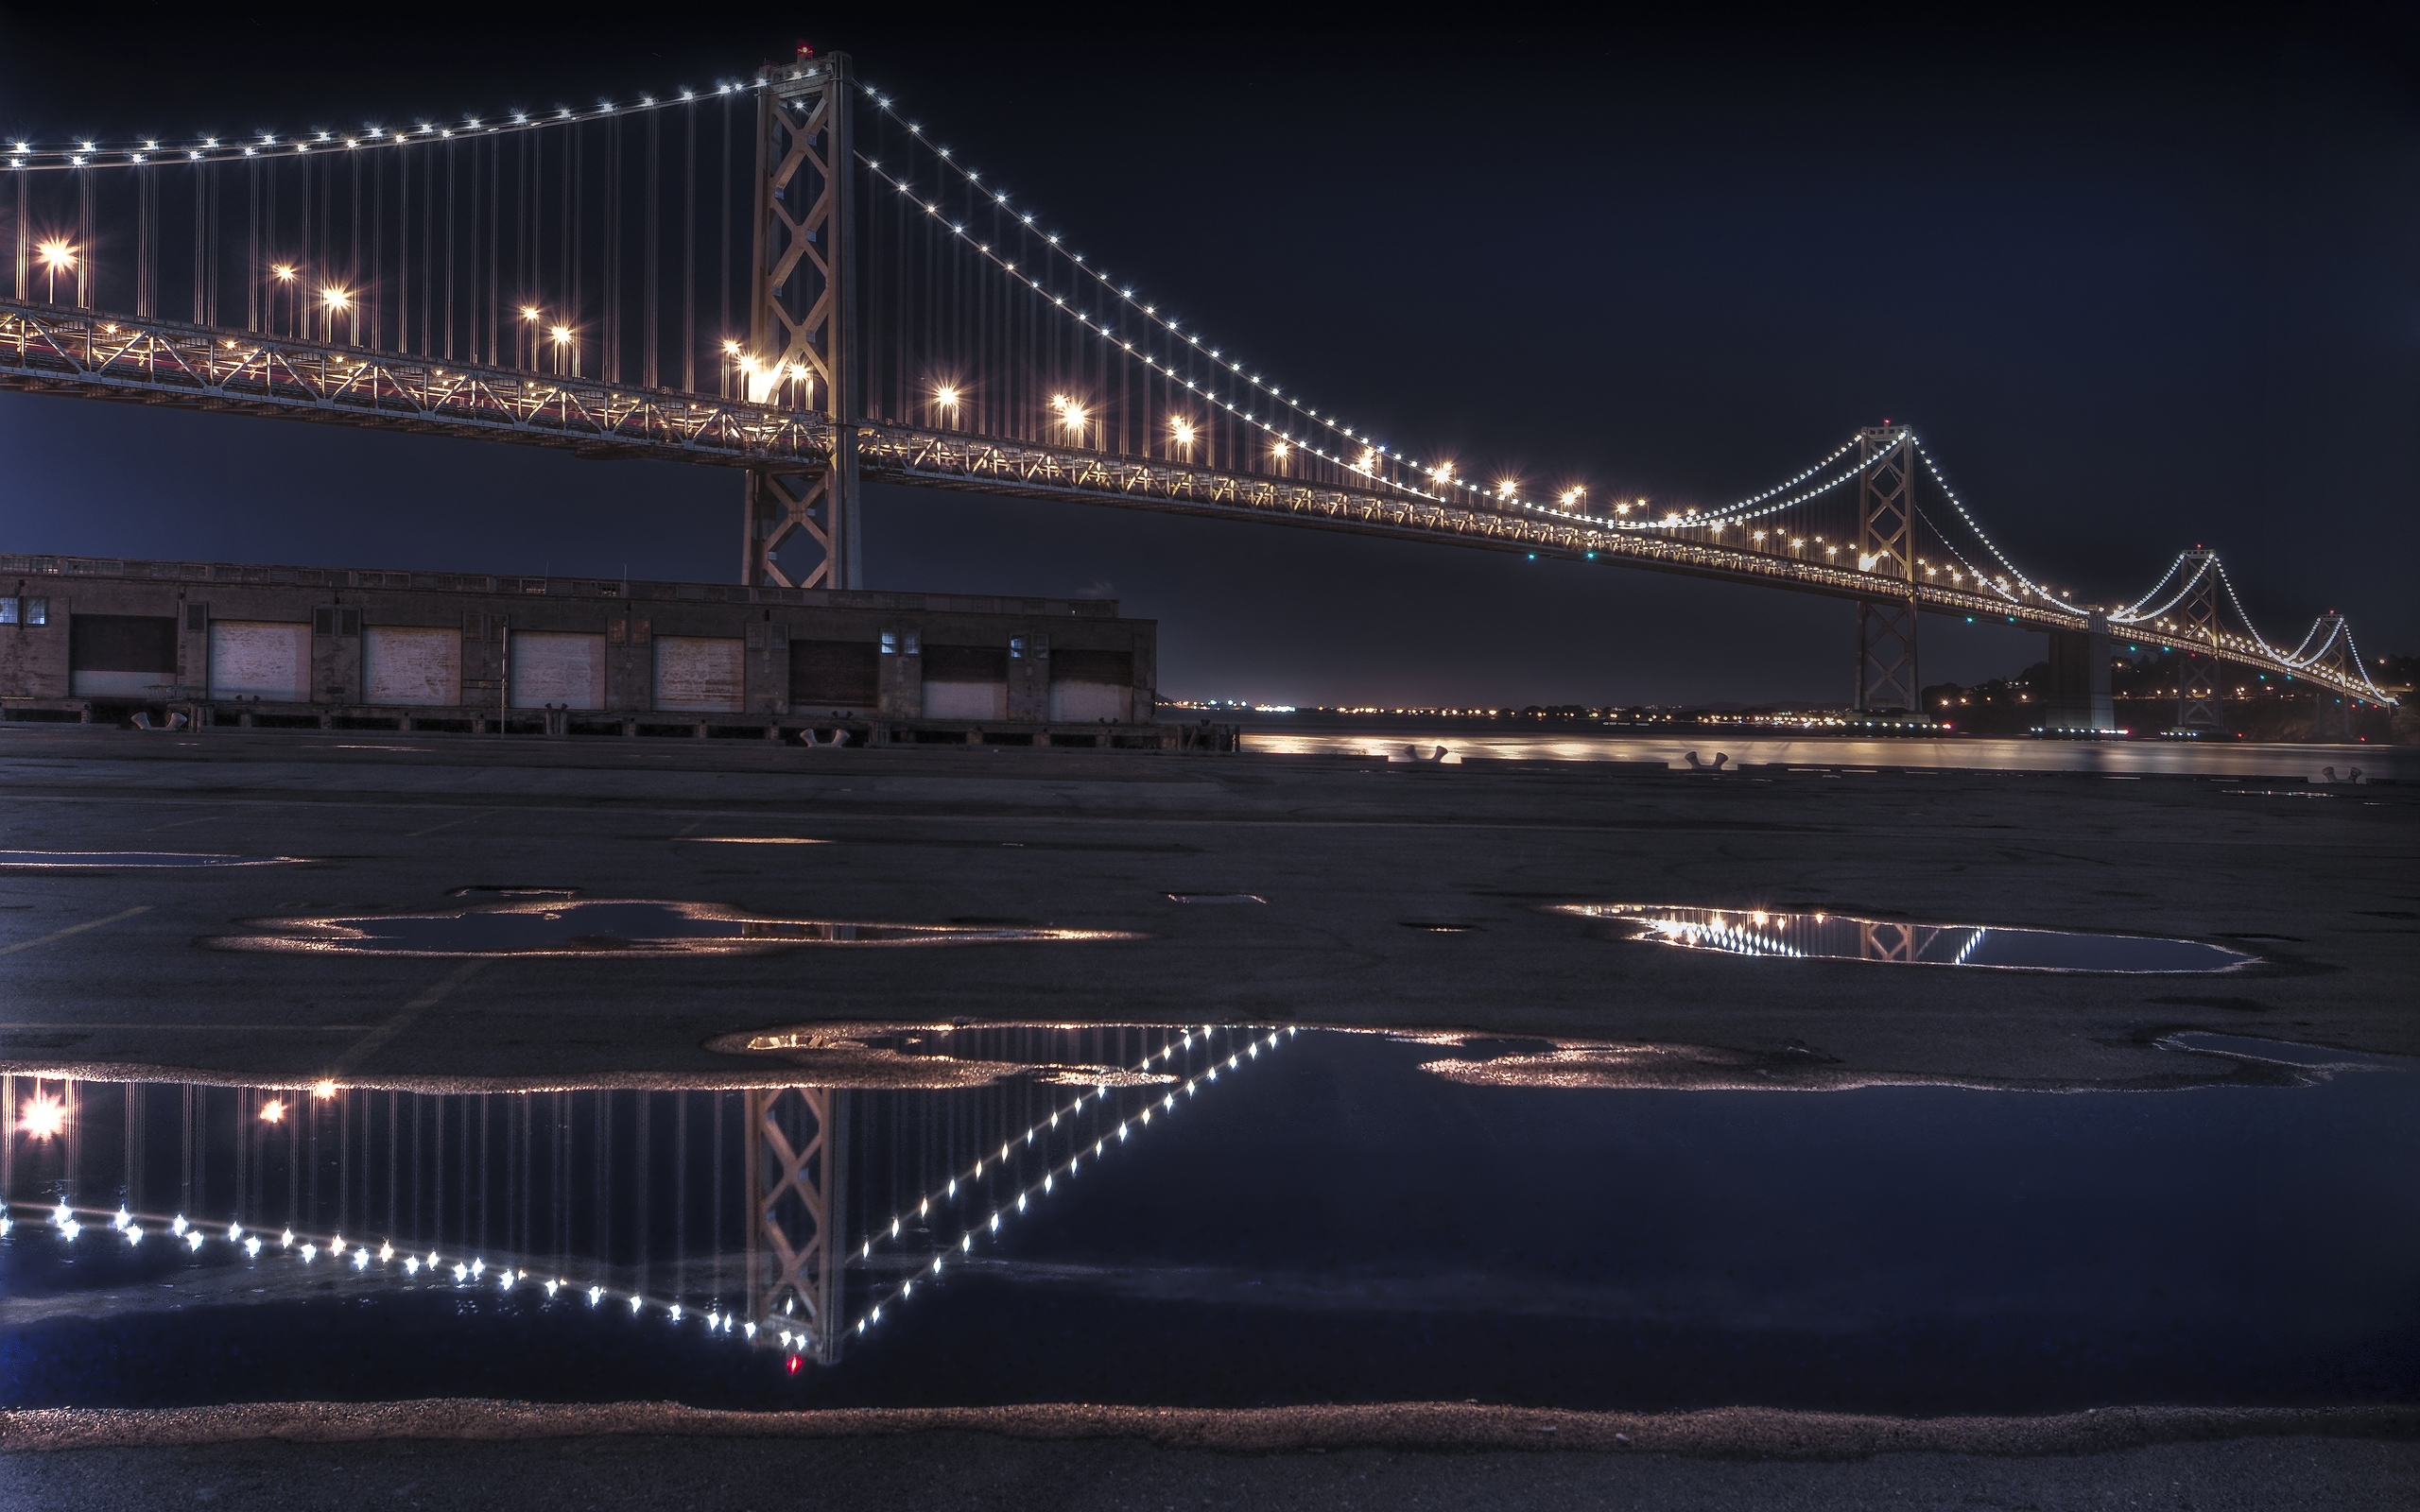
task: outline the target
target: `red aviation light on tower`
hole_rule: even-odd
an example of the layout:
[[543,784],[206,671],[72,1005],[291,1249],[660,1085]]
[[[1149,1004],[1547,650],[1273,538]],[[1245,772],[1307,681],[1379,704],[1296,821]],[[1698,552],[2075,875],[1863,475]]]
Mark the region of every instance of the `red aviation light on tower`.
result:
[[796,59],[800,61],[805,61],[813,59],[816,55],[814,45],[807,42],[802,41],[796,43]]

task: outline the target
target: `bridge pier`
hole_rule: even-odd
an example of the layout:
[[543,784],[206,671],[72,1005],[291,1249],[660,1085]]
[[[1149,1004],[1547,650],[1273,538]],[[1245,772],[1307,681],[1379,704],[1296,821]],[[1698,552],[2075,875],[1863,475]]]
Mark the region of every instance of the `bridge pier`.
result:
[[2100,732],[2115,729],[2111,637],[2106,617],[2096,610],[2083,630],[2054,630],[2048,633],[2050,682],[2046,700],[2046,728],[2054,732]]

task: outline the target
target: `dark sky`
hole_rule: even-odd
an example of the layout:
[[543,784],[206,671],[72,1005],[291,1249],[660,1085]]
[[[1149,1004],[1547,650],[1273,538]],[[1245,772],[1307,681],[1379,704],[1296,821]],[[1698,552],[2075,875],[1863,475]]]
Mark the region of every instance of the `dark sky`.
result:
[[[2204,541],[2225,553],[2263,630],[2290,639],[2323,607],[2348,612],[2368,653],[2420,650],[2420,29],[2394,9],[2302,8],[2180,28],[2083,20],[1947,31],[1926,22],[1782,27],[1731,10],[1721,30],[1488,24],[1486,7],[1458,12],[1452,28],[1305,25],[1287,12],[1204,12],[1182,30],[1133,33],[1029,7],[1016,30],[933,8],[803,8],[774,27],[754,8],[649,9],[650,25],[389,6],[393,30],[355,35],[284,10],[29,8],[0,2],[0,130],[40,135],[283,129],[570,100],[737,76],[803,37],[854,53],[860,71],[1088,252],[1288,386],[1415,449],[1674,500],[1723,503],[1792,474],[1864,423],[1911,421],[2017,561],[2095,597],[2139,593],[2178,548]],[[884,588],[1110,593],[1163,624],[1165,693],[1289,701],[1506,703],[1847,697],[1854,612],[1846,604],[1597,567],[1098,508],[870,490],[868,572]],[[739,560],[738,479],[719,470],[579,462],[550,452],[49,399],[0,395],[0,549],[731,579]],[[2041,655],[2039,638],[1927,620],[1926,680],[2012,671]]]

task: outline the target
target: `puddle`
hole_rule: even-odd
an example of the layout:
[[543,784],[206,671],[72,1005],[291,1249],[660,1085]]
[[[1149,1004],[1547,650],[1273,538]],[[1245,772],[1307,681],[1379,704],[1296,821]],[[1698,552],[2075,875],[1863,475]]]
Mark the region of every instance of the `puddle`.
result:
[[867,1024],[768,1032],[758,1062],[847,1040],[912,1060],[1000,1062],[1016,1073],[980,1085],[882,1091],[823,1085],[481,1092],[8,1078],[0,1291],[0,1408],[469,1397],[794,1409],[1072,1401],[1231,1407],[1427,1400],[1657,1411],[1737,1404],[1905,1415],[2051,1412],[2130,1403],[2322,1406],[2409,1402],[2420,1389],[2420,1180],[2404,1155],[2420,1138],[2411,1073],[2347,1074],[2342,1053],[2204,1035],[2169,1058],[2224,1076],[2229,1057],[2266,1057],[2268,1082],[2039,1097],[1898,1085],[1794,1099],[1743,1091],[1552,1090],[1438,1075],[1440,1063],[1495,1061],[1509,1043],[1265,1027]]
[[1170,902],[1183,904],[1218,905],[1249,904],[1265,904],[1266,900],[1262,897],[1246,893],[1171,893],[1165,894]]
[[303,858],[180,852],[0,850],[0,869],[112,869],[223,868],[301,864]]
[[[911,946],[1115,940],[1140,937],[1116,932],[1043,927],[981,927],[786,919],[759,916],[713,904],[638,900],[568,900],[552,895],[542,900],[473,907],[448,913],[268,919],[247,921],[247,933],[210,937],[201,942],[217,949],[414,956],[582,955],[666,956],[738,954],[794,946]],[[509,897],[520,889],[498,888]]]
[[1789,959],[1836,959],[2018,971],[2104,973],[2208,973],[2233,971],[2255,963],[2259,957],[2201,941],[2138,936],[1877,919],[1840,914],[1701,909],[1629,904],[1559,904],[1551,911],[1609,921],[1631,939],[1737,955]]

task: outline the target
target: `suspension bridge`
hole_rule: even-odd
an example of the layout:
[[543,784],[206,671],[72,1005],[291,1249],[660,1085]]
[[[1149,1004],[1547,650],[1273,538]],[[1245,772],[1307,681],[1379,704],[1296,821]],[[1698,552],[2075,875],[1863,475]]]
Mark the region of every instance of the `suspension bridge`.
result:
[[1639,498],[1592,499],[1585,486],[1464,477],[1450,457],[1401,444],[1242,356],[1140,282],[1090,261],[1033,207],[856,75],[848,57],[797,57],[708,87],[571,106],[248,136],[6,143],[14,284],[0,304],[0,388],[549,445],[590,457],[647,457],[728,467],[743,476],[739,577],[765,590],[861,588],[861,488],[868,481],[1300,525],[1659,571],[1830,596],[1857,605],[1855,706],[1871,713],[1917,710],[1919,617],[1928,612],[2033,628],[2050,635],[2052,729],[2108,730],[2113,639],[2178,656],[2178,730],[2221,730],[2228,665],[2304,684],[2342,707],[2394,702],[2372,679],[2343,617],[2324,612],[2290,647],[2256,628],[2216,552],[2194,546],[2133,602],[2091,604],[2019,566],[1996,542],[1910,426],[1865,426],[1799,475],[1727,506],[1671,509]]

